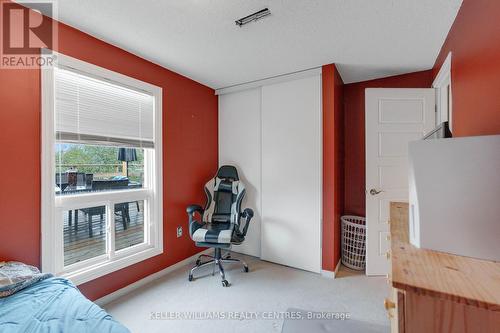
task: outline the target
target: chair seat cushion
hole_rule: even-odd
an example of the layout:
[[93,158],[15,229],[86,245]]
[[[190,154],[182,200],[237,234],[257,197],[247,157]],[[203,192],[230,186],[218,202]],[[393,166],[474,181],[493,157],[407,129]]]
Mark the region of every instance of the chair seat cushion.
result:
[[192,239],[197,242],[218,243],[226,244],[231,243],[231,238],[233,233],[234,227],[234,223],[205,223],[198,228],[193,234]]

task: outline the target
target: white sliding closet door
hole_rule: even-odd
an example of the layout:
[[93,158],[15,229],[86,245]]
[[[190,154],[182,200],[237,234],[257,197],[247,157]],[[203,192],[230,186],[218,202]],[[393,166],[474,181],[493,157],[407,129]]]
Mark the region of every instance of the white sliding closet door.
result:
[[251,207],[255,214],[248,231],[245,241],[241,245],[233,246],[234,251],[254,256],[260,257],[260,249],[261,193],[261,89],[257,88],[219,96],[219,165],[229,164],[234,165],[238,168],[239,175],[246,188],[246,193],[242,208]]
[[270,261],[310,271],[319,273],[321,268],[321,224],[322,158],[321,79],[320,74],[315,76],[262,87],[262,214],[261,237],[261,258]]

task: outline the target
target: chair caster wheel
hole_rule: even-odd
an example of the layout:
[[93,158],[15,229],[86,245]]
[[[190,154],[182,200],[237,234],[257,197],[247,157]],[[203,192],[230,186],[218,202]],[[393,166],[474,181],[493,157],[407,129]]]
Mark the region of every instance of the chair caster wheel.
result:
[[201,263],[201,259],[197,259],[195,264],[197,265],[195,266],[200,266],[202,262]]
[[244,266],[244,272],[247,273],[249,272],[249,270],[248,266]]
[[193,281],[193,275],[189,274],[188,279],[189,281]]
[[226,280],[222,280],[222,286],[224,287],[228,287],[229,286],[229,282]]

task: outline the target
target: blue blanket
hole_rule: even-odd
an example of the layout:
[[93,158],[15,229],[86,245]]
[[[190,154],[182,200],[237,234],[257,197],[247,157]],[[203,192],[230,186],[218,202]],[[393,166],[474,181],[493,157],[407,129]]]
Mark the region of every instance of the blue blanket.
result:
[[101,308],[84,297],[79,291],[69,280],[61,278],[49,278],[38,282],[10,296],[0,299],[0,333],[13,333],[17,332],[30,333],[52,333],[67,332],[76,333],[85,332],[92,333],[96,332],[103,333],[129,333],[129,330],[117,322]]

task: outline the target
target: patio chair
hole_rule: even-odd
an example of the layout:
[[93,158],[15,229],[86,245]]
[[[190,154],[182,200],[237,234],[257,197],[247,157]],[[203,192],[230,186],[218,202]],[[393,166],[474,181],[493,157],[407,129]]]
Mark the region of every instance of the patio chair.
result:
[[[88,217],[88,232],[89,238],[93,238],[93,216],[100,216],[100,231],[102,235],[102,233],[104,218],[105,211],[105,207],[102,206],[98,207],[85,208],[79,209]],[[115,215],[120,216],[122,221],[123,229],[126,230],[129,223],[130,223],[130,219],[128,203],[121,203],[115,205],[115,209],[114,211]]]

